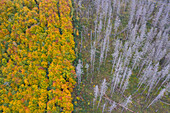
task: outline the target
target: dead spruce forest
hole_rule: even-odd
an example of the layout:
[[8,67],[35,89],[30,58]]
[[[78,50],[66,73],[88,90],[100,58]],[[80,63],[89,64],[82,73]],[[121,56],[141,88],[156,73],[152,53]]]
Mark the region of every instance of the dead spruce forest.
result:
[[0,8],[0,112],[5,113],[95,113],[169,113],[170,109],[170,36],[170,0],[0,0],[1,7]]

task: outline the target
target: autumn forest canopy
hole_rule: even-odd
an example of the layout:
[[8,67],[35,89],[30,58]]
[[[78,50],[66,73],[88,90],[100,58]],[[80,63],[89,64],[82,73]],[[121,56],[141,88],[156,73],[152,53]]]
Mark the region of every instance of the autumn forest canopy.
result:
[[73,90],[75,82],[74,78],[75,76],[75,69],[72,64],[75,59],[74,46],[75,45],[73,35],[72,15],[71,14],[72,4],[70,0],[5,0],[1,0],[0,5],[1,3],[0,13],[1,11],[0,24],[0,37],[1,41],[0,62],[1,69],[0,70],[0,111],[8,113],[12,112],[29,113],[36,112],[34,113],[43,112],[69,112],[73,111],[73,107],[71,93]]
[[93,113],[135,113],[139,112],[144,113],[152,113],[156,112],[167,113],[170,107],[170,100],[169,96],[170,88],[170,76],[169,72],[170,66],[169,38],[170,28],[170,2],[167,0],[0,0],[0,112],[7,113]]

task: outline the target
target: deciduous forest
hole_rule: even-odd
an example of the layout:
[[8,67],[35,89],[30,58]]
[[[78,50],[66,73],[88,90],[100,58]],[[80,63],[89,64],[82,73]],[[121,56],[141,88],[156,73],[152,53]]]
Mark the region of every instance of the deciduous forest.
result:
[[170,107],[170,35],[170,0],[0,0],[0,113],[91,113],[169,113]]

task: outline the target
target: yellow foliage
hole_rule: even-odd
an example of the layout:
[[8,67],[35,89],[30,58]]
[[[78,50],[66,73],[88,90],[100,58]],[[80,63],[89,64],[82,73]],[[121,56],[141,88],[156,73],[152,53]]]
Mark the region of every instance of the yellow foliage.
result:
[[[1,21],[0,30],[0,38],[2,41],[1,46],[3,50],[7,49],[5,53],[4,50],[0,55],[1,62],[0,70],[2,73],[2,78],[4,82],[0,84],[0,91],[4,93],[0,97],[0,111],[7,112],[18,112],[22,113],[39,112],[51,112],[55,111],[58,106],[62,108],[62,112],[69,113],[73,112],[73,106],[72,102],[71,93],[73,90],[75,82],[73,75],[75,75],[75,69],[72,65],[72,63],[75,59],[74,46],[75,44],[73,34],[72,16],[70,16],[71,6],[71,0],[44,0],[38,1],[38,4],[36,4],[35,0],[1,0],[0,3],[2,7],[0,7],[0,23]],[[61,14],[59,18],[57,6]],[[62,33],[60,35],[59,28],[61,29]]]

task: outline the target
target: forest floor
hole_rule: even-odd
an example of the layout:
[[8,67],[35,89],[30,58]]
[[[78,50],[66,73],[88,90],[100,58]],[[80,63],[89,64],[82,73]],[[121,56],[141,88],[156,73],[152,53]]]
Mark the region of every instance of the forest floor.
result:
[[[109,53],[105,63],[106,65],[101,65],[99,73],[97,69],[99,66],[99,59],[100,55],[98,52],[96,55],[95,69],[93,73],[91,75],[89,67],[89,72],[86,71],[85,66],[86,63],[90,64],[90,45],[90,41],[89,39],[89,44],[83,45],[81,56],[82,56],[83,68],[82,81],[80,85],[76,84],[75,89],[73,93],[74,113],[93,113],[91,112],[97,113],[101,113],[102,111],[104,102],[101,102],[99,107],[97,110],[97,104],[94,105],[94,107],[93,107],[94,89],[95,85],[98,85],[100,89],[100,86],[104,78],[105,78],[109,84],[112,78],[111,72],[112,62],[112,60],[111,53]],[[118,89],[114,92],[112,97],[108,97],[107,94],[111,92],[109,90],[103,98],[109,99],[116,102],[120,103],[124,101],[127,97],[124,95],[132,95],[132,101],[129,105],[128,103],[128,107],[129,111],[120,106],[118,106],[111,112],[116,113],[132,113],[130,112],[139,113],[169,113],[169,104],[170,100],[169,95],[163,98],[152,105],[148,108],[147,107],[153,100],[156,97],[157,93],[151,93],[151,95],[146,99],[147,95],[147,91],[143,91],[144,89],[145,88],[141,88],[137,91],[138,78],[138,74],[133,73],[130,79],[130,82],[128,88],[124,93],[125,94],[121,94],[120,90]],[[79,43],[78,48],[78,50],[80,50],[80,46],[81,44]],[[107,112],[108,108],[105,108],[105,112]],[[78,41],[79,42],[81,42],[80,38]],[[99,51],[101,50],[96,50]]]
[[[108,84],[108,87],[111,82],[113,75],[112,73],[111,75],[112,65],[112,61],[113,59],[111,54],[113,53],[114,47],[112,45],[115,41],[113,36],[114,32],[111,33],[110,40],[110,50],[108,53],[107,58],[100,67],[100,69],[99,70],[100,50],[100,45],[96,45],[96,54],[94,67],[94,71],[95,72],[91,73],[91,61],[90,63],[91,57],[90,59],[91,52],[90,54],[91,48],[91,33],[88,31],[90,28],[91,32],[94,32],[92,28],[94,28],[94,22],[93,18],[95,18],[96,17],[92,17],[88,20],[84,17],[79,17],[81,20],[77,22],[75,26],[79,26],[79,29],[83,27],[89,29],[86,31],[82,31],[80,30],[78,33],[83,32],[83,36],[82,40],[80,35],[76,37],[76,40],[79,59],[83,62],[83,73],[81,76],[81,84],[76,84],[72,95],[73,95],[73,99],[74,109],[73,113],[102,113],[104,102],[102,100],[98,108],[97,107],[98,101],[93,105],[94,92],[94,88],[97,84],[99,86],[99,90],[104,79],[107,79],[106,80]],[[128,87],[122,95],[121,91],[117,88],[116,88],[112,95],[112,97],[109,97],[110,93],[110,89],[108,89],[106,93],[103,97],[103,100],[106,99],[120,104],[126,100],[128,96],[132,95],[132,102],[128,104],[128,109],[123,108],[121,105],[117,105],[117,107],[111,112],[116,113],[133,113],[131,112],[138,113],[169,113],[170,105],[170,94],[168,94],[161,99],[159,100],[148,108],[147,108],[149,104],[153,101],[158,94],[158,89],[159,87],[154,89],[147,98],[147,89],[145,89],[142,85],[139,91],[137,86],[139,81],[139,77],[138,73],[134,73],[140,71],[138,70],[134,71],[133,71],[131,76],[129,80],[129,84]],[[129,12],[122,9],[121,8],[121,13],[120,18],[122,23],[121,23],[119,28],[117,32],[118,33],[125,29],[128,23],[129,15],[128,17]],[[126,34],[120,32],[119,36],[120,40],[126,41]],[[85,67],[86,64],[90,64],[89,65],[88,73]],[[147,23],[147,30],[149,30],[151,26],[150,27],[150,23]],[[107,113],[109,109],[110,108],[106,107],[104,113]],[[108,104],[110,103],[105,103]]]

